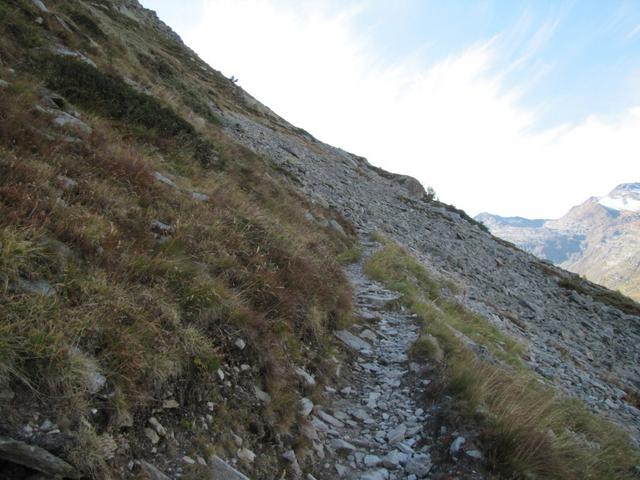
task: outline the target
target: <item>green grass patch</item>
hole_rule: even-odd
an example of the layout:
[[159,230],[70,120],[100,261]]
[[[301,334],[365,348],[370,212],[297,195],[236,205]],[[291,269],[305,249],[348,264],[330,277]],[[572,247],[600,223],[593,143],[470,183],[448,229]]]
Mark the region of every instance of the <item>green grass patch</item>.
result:
[[515,367],[520,367],[524,364],[521,359],[522,347],[510,337],[478,315],[467,310],[460,305],[447,299],[444,294],[444,289],[455,291],[456,287],[450,281],[437,281],[411,256],[403,249],[395,244],[386,241],[385,246],[365,263],[365,272],[372,278],[385,284],[403,295],[402,299],[425,323],[432,330],[437,328],[440,334],[447,329],[441,327],[451,327],[465,335],[478,344],[487,348],[493,355]]
[[346,249],[341,253],[337,256],[337,260],[340,264],[345,265],[352,264],[356,263],[361,260],[362,256],[362,249],[357,245]]

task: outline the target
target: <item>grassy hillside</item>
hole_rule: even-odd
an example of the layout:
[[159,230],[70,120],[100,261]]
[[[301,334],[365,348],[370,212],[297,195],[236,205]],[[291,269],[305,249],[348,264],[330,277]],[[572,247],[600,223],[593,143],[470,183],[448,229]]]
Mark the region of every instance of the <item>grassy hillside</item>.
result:
[[[31,1],[11,0],[0,4],[1,63],[0,112],[0,391],[0,434],[42,444],[92,477],[123,477],[122,459],[160,454],[166,460],[186,454],[206,456],[213,448],[235,450],[234,434],[253,450],[292,448],[304,441],[294,426],[301,394],[313,395],[313,388],[300,382],[294,367],[305,367],[318,378],[317,390],[332,369],[326,334],[350,319],[350,289],[335,259],[354,244],[349,223],[301,197],[271,164],[225,137],[214,109],[236,93],[232,83],[193,60],[181,43],[108,7],[81,2],[48,2],[50,13],[41,12]],[[154,414],[173,434],[156,445],[149,441],[147,419]],[[277,455],[268,455],[246,468],[268,476],[279,471]],[[46,438],[37,435],[39,425],[47,418],[65,434]],[[343,230],[323,226],[312,218],[338,221]],[[59,45],[87,56],[52,54]],[[267,403],[256,398],[255,387],[271,395]],[[169,406],[172,400],[180,405],[179,414]]]

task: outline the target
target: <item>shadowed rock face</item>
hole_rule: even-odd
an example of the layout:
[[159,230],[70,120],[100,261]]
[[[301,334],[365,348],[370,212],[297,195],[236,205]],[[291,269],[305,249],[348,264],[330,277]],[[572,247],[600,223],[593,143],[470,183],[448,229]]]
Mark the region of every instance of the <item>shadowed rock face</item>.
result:
[[[560,285],[562,279],[570,278],[568,273],[541,262],[538,258],[498,239],[481,229],[479,225],[454,208],[422,198],[411,198],[401,177],[370,166],[366,160],[320,142],[277,118],[253,115],[236,111],[223,111],[226,132],[251,149],[263,155],[289,174],[306,194],[317,201],[337,209],[363,231],[378,230],[388,235],[414,252],[431,269],[454,278],[465,289],[462,300],[466,306],[485,316],[492,323],[520,338],[528,346],[530,366],[565,392],[581,397],[596,410],[602,411],[640,438],[640,411],[623,401],[624,393],[618,385],[628,390],[640,389],[640,318]],[[550,243],[549,250],[564,251],[566,246],[575,249],[584,241],[581,232]]]
[[572,208],[566,215],[556,220],[530,220],[519,218],[506,218],[485,213],[479,215],[475,218],[486,225],[492,233],[515,244],[541,258],[546,259],[562,267],[585,276],[589,279],[613,289],[619,290],[635,299],[640,299],[640,211],[635,209],[640,203],[640,184],[624,184],[615,188],[608,196],[600,198],[593,197],[581,204]]

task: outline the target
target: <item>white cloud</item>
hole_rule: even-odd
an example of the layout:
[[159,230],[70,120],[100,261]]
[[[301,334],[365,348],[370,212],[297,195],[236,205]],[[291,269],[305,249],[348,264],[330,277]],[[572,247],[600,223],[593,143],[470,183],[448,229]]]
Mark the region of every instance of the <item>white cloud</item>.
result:
[[[421,65],[419,58],[403,59],[391,64],[378,58],[370,41],[353,26],[358,7],[334,14],[306,4],[292,8],[275,0],[209,0],[202,17],[183,37],[209,64],[226,74],[238,76],[241,86],[288,120],[329,143],[367,157],[373,163],[392,171],[410,174],[436,189],[441,198],[474,214],[484,210],[499,214],[553,217],[592,195],[604,194],[618,183],[640,180],[640,109],[632,109],[610,118],[591,116],[583,121],[542,132],[534,130],[535,112],[520,106],[521,90],[505,86],[504,77],[517,61],[501,69],[501,36],[472,46],[435,64]],[[531,40],[524,56],[532,56],[543,41],[548,41],[556,24],[546,23]]]

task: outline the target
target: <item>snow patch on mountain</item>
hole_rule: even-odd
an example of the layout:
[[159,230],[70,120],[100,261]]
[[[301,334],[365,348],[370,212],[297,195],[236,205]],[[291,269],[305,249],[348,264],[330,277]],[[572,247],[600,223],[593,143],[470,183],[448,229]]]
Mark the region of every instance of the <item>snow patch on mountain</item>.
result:
[[626,184],[621,184],[606,196],[600,198],[598,202],[601,205],[614,210],[623,210],[627,211],[640,212],[640,183],[628,183]]

